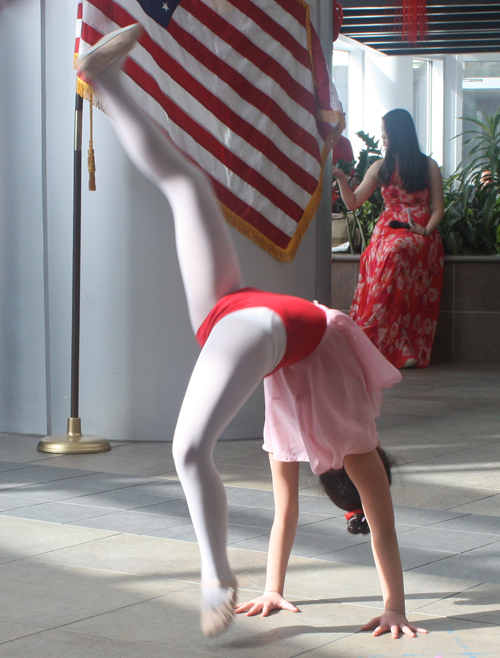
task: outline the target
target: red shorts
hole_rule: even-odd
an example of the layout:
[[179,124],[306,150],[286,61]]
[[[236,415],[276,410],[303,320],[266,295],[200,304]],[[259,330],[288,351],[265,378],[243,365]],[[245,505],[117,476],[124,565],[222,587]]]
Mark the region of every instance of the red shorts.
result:
[[327,323],[325,313],[322,309],[313,303],[301,298],[261,291],[257,289],[246,287],[229,294],[220,299],[199,328],[196,338],[202,347],[206,342],[214,326],[225,316],[235,311],[247,308],[265,307],[275,312],[280,316],[287,334],[287,344],[284,356],[274,371],[298,362],[310,354],[319,344],[325,332]]

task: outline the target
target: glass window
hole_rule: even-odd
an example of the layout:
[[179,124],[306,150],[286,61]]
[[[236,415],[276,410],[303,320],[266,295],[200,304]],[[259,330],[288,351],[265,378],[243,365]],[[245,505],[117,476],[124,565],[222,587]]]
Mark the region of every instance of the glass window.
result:
[[[463,116],[483,120],[483,114],[490,115],[496,112],[500,105],[500,61],[465,61],[463,79]],[[463,130],[480,129],[477,125],[464,119]],[[463,144],[463,157],[467,156],[474,143]]]
[[413,116],[421,150],[427,154],[431,153],[432,134],[430,117],[431,99],[431,86],[432,62],[428,60],[413,60]]
[[344,113],[346,114],[346,120],[349,115],[348,106],[348,74],[350,53],[348,51],[338,50],[333,50],[332,67],[332,76],[340,101],[342,104]]

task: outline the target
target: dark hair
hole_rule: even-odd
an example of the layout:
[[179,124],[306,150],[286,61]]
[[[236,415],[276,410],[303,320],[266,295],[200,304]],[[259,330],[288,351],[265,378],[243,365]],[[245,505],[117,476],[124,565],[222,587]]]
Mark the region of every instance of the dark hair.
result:
[[[331,469],[327,471],[319,476],[322,486],[326,494],[335,505],[341,509],[348,512],[362,508],[360,496],[357,489],[343,468],[337,470]],[[392,482],[391,470],[395,460],[387,454],[382,448],[376,447],[377,451],[381,459],[386,471],[390,486]]]
[[409,112],[403,109],[396,109],[388,112],[383,118],[385,131],[388,139],[388,146],[383,163],[379,171],[378,180],[381,185],[390,185],[396,170],[400,183],[404,190],[411,193],[425,189],[428,185],[428,157],[421,152],[413,120]]

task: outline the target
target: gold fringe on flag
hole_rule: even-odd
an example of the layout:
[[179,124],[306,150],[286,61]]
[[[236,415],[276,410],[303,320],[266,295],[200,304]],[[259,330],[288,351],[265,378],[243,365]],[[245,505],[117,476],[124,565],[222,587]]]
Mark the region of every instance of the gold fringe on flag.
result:
[[96,191],[96,186],[95,173],[96,169],[95,164],[95,157],[93,145],[93,104],[91,99],[89,102],[90,132],[88,155],[89,191]]
[[227,222],[249,239],[276,259],[286,263],[292,262],[302,239],[318,208],[322,195],[324,166],[333,146],[337,143],[345,127],[344,122],[337,124],[323,145],[321,171],[317,187],[312,195],[294,234],[286,249],[280,247],[255,228],[246,222],[223,204],[221,204]]

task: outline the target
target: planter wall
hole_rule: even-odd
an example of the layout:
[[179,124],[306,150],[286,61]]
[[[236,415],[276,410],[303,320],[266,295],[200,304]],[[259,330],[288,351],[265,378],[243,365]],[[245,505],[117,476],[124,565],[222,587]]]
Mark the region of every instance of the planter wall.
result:
[[[500,362],[500,256],[446,256],[445,260],[443,290],[437,332],[431,361],[484,362]],[[359,268],[359,255],[335,254],[332,258],[332,307],[345,311],[349,310],[357,283]]]

